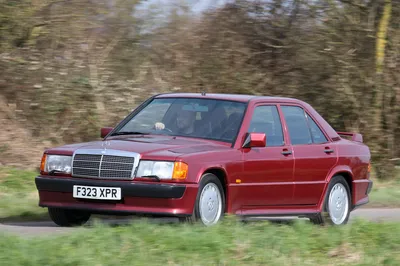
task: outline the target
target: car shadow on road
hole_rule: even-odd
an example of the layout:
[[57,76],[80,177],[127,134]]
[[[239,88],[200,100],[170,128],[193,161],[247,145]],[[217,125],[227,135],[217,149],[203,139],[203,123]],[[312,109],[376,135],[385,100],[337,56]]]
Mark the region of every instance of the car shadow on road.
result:
[[50,221],[50,218],[47,212],[43,213],[35,213],[25,212],[27,213],[22,213],[18,215],[14,215],[0,218],[0,223],[3,224],[18,223],[31,222],[37,222]]
[[[108,226],[115,227],[129,226],[130,224],[143,219],[150,223],[161,224],[180,224],[179,219],[175,218],[167,217],[152,217],[130,216],[114,217],[116,216],[94,216],[82,227],[88,228],[93,227],[97,223],[104,224]],[[10,226],[19,227],[56,227],[61,228],[48,218],[48,216],[40,217],[42,219],[25,221],[20,219],[12,220],[12,217],[8,217],[7,220],[0,221],[1,224]],[[285,218],[269,218],[257,217],[259,218],[245,219],[238,219],[244,224],[256,223],[262,221],[268,221],[274,224],[282,224],[289,225],[293,224],[295,219]]]
[[[24,218],[19,216],[13,217],[8,217],[0,220],[0,224],[8,226],[19,227],[17,226],[24,227],[60,227],[52,221],[48,215],[46,216],[42,216],[31,219],[22,219]],[[130,224],[142,218],[137,216],[123,216],[119,217],[102,215],[103,216],[94,215],[83,227],[91,227],[97,223],[101,223],[110,226],[114,227],[119,226],[125,226]],[[177,218],[175,222],[174,218],[147,218],[147,222],[164,223],[176,223],[178,222]]]

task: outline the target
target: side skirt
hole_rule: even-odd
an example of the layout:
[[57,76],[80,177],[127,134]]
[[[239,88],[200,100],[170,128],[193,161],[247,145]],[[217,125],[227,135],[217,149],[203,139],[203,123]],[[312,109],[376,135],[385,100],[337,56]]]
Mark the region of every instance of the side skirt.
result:
[[261,209],[260,207],[248,208],[239,210],[236,214],[241,217],[247,218],[256,217],[254,218],[261,217],[290,217],[309,218],[319,214],[318,208],[315,204],[311,206],[297,206],[273,207],[265,208]]

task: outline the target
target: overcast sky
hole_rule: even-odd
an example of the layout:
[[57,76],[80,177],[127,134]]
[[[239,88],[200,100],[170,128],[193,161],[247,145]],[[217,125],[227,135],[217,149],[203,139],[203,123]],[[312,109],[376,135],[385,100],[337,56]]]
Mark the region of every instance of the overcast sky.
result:
[[151,5],[155,5],[160,8],[164,5],[167,7],[168,5],[172,3],[176,3],[180,1],[187,3],[188,3],[192,10],[193,11],[197,13],[197,12],[201,12],[211,8],[219,7],[228,2],[230,1],[228,0],[148,0],[143,2],[143,5],[146,6]]

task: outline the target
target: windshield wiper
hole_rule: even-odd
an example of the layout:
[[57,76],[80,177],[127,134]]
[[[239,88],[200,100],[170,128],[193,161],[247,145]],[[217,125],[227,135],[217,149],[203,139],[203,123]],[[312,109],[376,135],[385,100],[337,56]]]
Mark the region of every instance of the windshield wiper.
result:
[[146,135],[150,134],[146,132],[132,131],[123,131],[121,132],[116,132],[112,134],[112,136],[121,135]]
[[52,170],[47,174],[52,175],[56,175],[58,173],[65,173],[62,171],[56,170]]

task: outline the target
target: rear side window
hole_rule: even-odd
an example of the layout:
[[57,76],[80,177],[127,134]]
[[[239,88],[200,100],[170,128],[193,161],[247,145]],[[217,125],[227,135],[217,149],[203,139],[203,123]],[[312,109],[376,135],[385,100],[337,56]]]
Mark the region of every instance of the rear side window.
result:
[[281,106],[282,111],[287,125],[292,145],[305,144],[312,144],[312,139],[309,128],[304,111],[302,108],[295,106]]
[[313,139],[313,142],[318,144],[320,143],[324,143],[328,142],[327,138],[325,136],[322,131],[311,117],[307,116],[309,123]]
[[264,133],[266,134],[267,146],[280,146],[284,145],[283,131],[279,115],[276,106],[270,105],[266,105],[264,106],[257,106],[254,110],[251,122],[249,127],[248,132]]

